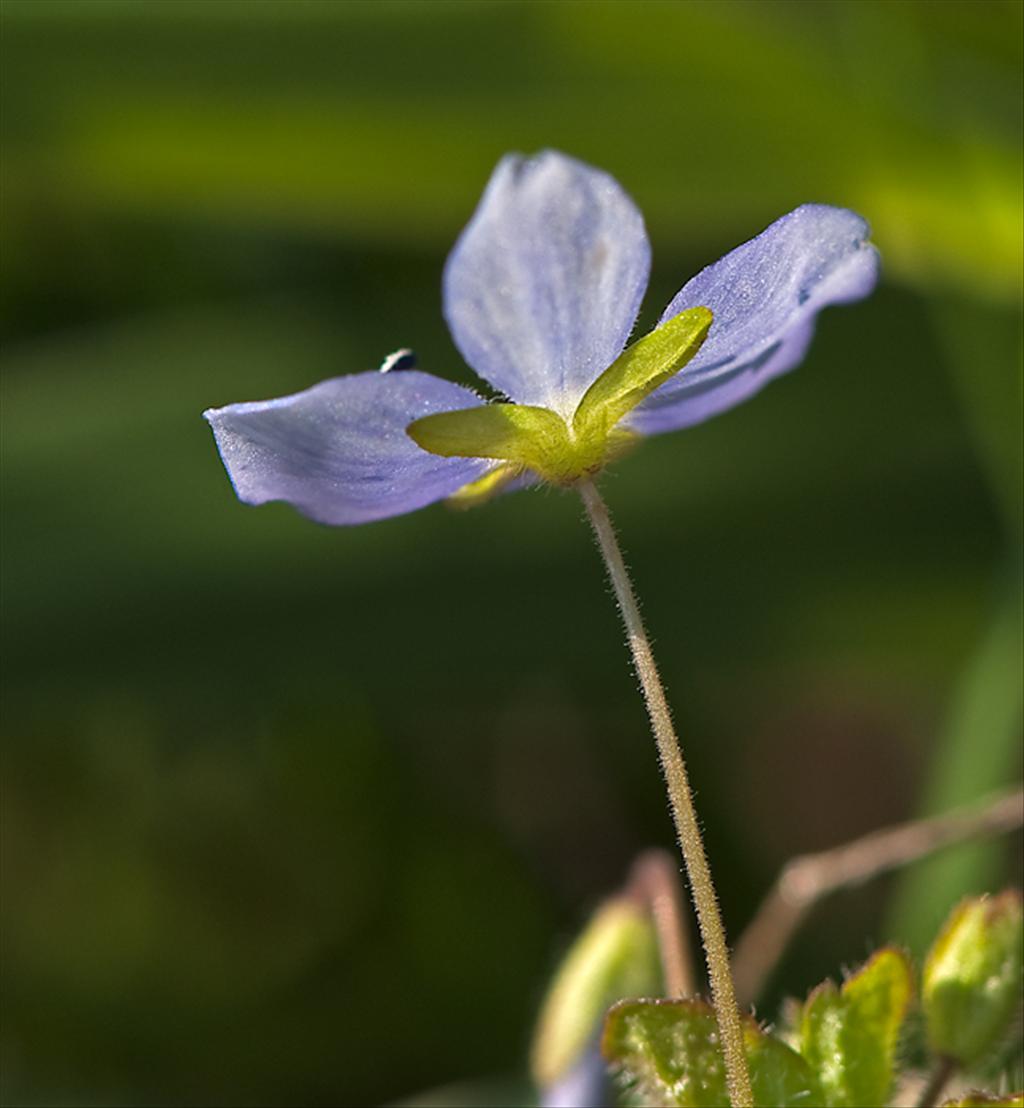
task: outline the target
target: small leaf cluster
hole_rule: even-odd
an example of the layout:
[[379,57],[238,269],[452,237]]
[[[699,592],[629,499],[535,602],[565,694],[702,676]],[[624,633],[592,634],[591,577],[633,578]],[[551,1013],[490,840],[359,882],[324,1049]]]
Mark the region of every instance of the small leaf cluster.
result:
[[[766,1108],[868,1108],[890,1104],[898,1089],[903,1099],[915,1076],[899,1072],[900,1046],[910,1013],[920,1004],[930,1056],[926,1071],[945,1075],[936,1090],[951,1076],[963,1087],[964,1077],[984,1066],[1006,1042],[1021,1002],[1023,919],[1021,895],[1011,890],[998,896],[966,899],[950,915],[925,960],[919,988],[908,956],[894,945],[881,948],[839,986],[828,980],[812,991],[782,1032],[764,1027],[752,1017],[745,1018],[744,1033],[755,1103]],[[729,1104],[724,1065],[713,1008],[701,998],[621,1000],[612,1005],[604,1019],[601,1051],[630,1104],[698,1108]],[[947,1105],[1024,1105],[1024,1093],[1002,1094],[964,1091]],[[622,972],[624,947],[615,948],[619,976]]]

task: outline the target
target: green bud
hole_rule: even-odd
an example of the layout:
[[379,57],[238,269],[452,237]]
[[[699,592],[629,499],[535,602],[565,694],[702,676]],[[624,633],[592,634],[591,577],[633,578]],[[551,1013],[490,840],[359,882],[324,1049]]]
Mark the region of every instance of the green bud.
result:
[[993,898],[969,898],[954,909],[930,951],[924,967],[922,994],[930,1046],[937,1054],[951,1058],[966,1068],[981,1060],[1005,1032],[1021,1000],[1022,944],[1024,937],[1024,919],[1020,894],[1009,890]]
[[600,1027],[606,1011],[612,1003],[625,997],[656,994],[661,988],[657,940],[652,920],[640,902],[627,897],[618,897],[608,901],[598,909],[566,955],[551,984],[539,1017],[531,1053],[531,1069],[535,1082],[542,1087],[552,1084],[565,1074],[578,1059]]

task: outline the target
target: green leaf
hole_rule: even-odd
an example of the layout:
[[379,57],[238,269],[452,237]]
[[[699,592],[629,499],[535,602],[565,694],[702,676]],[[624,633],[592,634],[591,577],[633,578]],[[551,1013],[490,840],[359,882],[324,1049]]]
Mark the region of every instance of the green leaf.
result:
[[981,1091],[973,1091],[961,1097],[944,1102],[941,1108],[1024,1108],[1024,1092],[1019,1092],[1007,1094],[992,1094]]
[[[626,1000],[614,1006],[608,1014],[601,1046],[606,1059],[618,1069],[623,1079],[652,1104],[688,1108],[705,1108],[729,1104],[723,1055],[718,1042],[717,1022],[711,1006],[700,1000]],[[756,1107],[787,1108],[791,1105],[805,1108],[822,1103],[821,1090],[809,1066],[795,1051],[762,1030],[749,1017],[744,1020],[744,1037]]]
[[691,359],[703,343],[713,320],[710,308],[698,307],[683,311],[628,347],[592,384],[582,398],[573,417],[573,429],[578,439],[603,438],[623,417],[652,392],[671,378]]
[[802,1054],[817,1075],[823,1091],[826,1108],[885,1104],[892,1083],[894,1055],[900,1026],[907,1010],[912,992],[912,974],[906,957],[892,947],[879,951],[838,990],[830,980],[813,991],[804,1006],[800,1029]]
[[650,916],[635,899],[620,897],[607,902],[599,908],[565,957],[550,987],[539,1017],[531,1053],[531,1070],[536,1083],[542,1087],[553,1084],[576,1062],[593,1037],[610,1005],[621,998],[658,991],[662,985],[656,935]]
[[923,973],[923,1000],[929,1043],[935,1052],[968,1067],[981,1059],[1006,1031],[1020,1003],[1024,917],[1020,893],[1010,889],[996,897],[969,898],[953,910],[927,957]]

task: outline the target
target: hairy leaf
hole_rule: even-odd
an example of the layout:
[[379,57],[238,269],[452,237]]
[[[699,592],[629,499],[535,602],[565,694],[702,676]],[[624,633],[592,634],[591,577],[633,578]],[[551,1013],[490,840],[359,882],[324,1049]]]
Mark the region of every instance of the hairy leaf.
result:
[[[607,1018],[601,1047],[606,1058],[645,1101],[654,1105],[699,1108],[729,1104],[724,1061],[718,1038],[717,1024],[712,1007],[699,999],[678,1000],[626,1000],[612,1007]],[[822,1093],[809,1066],[795,1051],[761,1029],[751,1018],[744,1021],[744,1038],[756,1106],[767,1108],[806,1107],[822,1103]]]
[[900,1028],[913,991],[911,969],[905,956],[895,949],[886,948],[879,951],[838,989],[829,980],[812,992],[803,1009],[800,1031],[802,1054],[816,1074],[821,1086],[827,1108],[852,1108],[885,1103],[892,1083],[894,1055]]

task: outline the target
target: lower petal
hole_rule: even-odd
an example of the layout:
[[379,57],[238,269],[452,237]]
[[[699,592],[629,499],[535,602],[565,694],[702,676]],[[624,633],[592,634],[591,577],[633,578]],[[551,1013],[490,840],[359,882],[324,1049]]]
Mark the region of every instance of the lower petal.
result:
[[482,459],[440,457],[422,450],[406,435],[406,426],[423,416],[482,404],[475,394],[460,386],[419,371],[388,374],[369,372],[330,379],[297,394],[269,401],[235,404],[203,413],[213,429],[220,454],[239,498],[250,505],[282,500],[317,522],[336,525],[363,523],[409,512],[446,497],[486,473],[493,463]]

